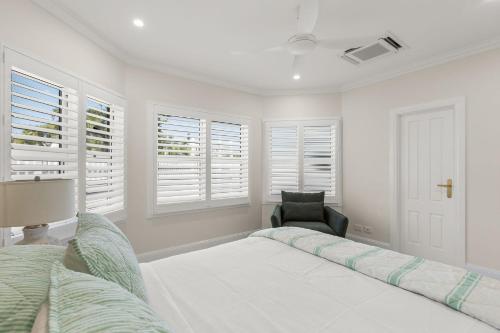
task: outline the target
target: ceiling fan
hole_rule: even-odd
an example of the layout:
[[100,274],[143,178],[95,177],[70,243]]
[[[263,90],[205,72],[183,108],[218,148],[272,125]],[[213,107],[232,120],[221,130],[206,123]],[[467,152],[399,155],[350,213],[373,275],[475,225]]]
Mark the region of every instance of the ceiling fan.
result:
[[[334,50],[345,50],[360,46],[373,41],[377,38],[373,36],[349,38],[323,39],[318,39],[313,33],[317,20],[319,12],[319,0],[301,0],[298,9],[298,17],[297,15],[298,26],[297,33],[290,37],[286,43],[278,46],[259,51],[260,52],[288,51],[294,58],[292,68],[293,77],[296,81],[301,78],[300,70],[302,66],[305,56],[319,47]],[[232,52],[235,54],[241,54],[245,52]]]

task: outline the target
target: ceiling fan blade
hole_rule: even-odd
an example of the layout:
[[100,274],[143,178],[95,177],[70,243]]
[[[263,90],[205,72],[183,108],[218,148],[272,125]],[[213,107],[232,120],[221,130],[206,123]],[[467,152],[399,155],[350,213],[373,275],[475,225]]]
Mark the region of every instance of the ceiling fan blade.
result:
[[306,56],[299,55],[295,55],[294,58],[292,65],[292,72],[293,76],[298,75],[299,77],[300,78],[304,63],[305,57]]
[[234,55],[246,55],[262,53],[273,52],[277,52],[286,50],[286,49],[285,45],[281,45],[277,46],[264,49],[249,51],[231,51],[231,54]]
[[311,34],[313,31],[318,17],[319,9],[319,0],[301,0],[299,7],[298,14],[298,34]]
[[334,39],[322,39],[317,41],[317,45],[320,47],[336,50],[344,50],[357,47],[363,46],[369,43],[376,41],[378,37],[374,36],[367,36],[365,37],[342,38]]

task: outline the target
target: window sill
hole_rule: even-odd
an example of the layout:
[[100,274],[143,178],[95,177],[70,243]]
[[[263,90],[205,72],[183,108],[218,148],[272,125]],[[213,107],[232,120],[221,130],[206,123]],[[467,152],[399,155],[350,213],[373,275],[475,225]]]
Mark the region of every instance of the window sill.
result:
[[163,217],[179,215],[194,214],[202,213],[220,210],[235,208],[241,208],[250,207],[251,203],[247,200],[236,202],[237,201],[229,202],[213,202],[208,205],[202,205],[198,204],[189,206],[184,206],[174,205],[170,206],[166,205],[158,207],[155,211],[148,213],[148,219],[153,219]]
[[[70,240],[75,235],[76,229],[78,223],[78,219],[79,218],[75,217],[68,220],[49,225],[49,230],[48,235],[54,238],[63,243]],[[110,221],[117,225],[123,224],[126,220],[126,211],[118,211],[108,214],[104,214]],[[23,233],[21,232],[13,235],[10,239],[10,245],[12,245],[23,239]]]

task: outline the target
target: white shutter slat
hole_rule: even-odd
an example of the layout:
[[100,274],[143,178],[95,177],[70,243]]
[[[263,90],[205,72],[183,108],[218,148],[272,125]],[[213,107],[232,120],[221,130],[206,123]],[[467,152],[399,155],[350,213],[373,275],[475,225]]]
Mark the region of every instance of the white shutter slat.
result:
[[[61,122],[57,121],[53,121],[44,119],[43,121],[39,118],[38,117],[34,117],[19,113],[13,112],[12,111],[11,116],[20,119],[27,120],[33,122],[43,122],[45,124],[50,124],[58,126],[62,125],[61,124]],[[77,130],[76,122],[77,121],[73,120],[71,121],[75,124],[73,125],[69,124],[69,122],[65,123],[65,127],[69,129]]]
[[[90,120],[87,120],[87,124],[109,129],[111,131],[116,131],[119,133],[123,133],[123,124],[109,125],[105,124]],[[114,122],[111,123],[114,124]]]
[[[124,120],[124,109],[110,103],[87,96],[86,119],[86,199],[86,207],[87,211],[104,214],[123,210],[125,205],[124,200]],[[100,115],[95,115],[97,111]]]
[[[11,92],[11,96],[14,97],[32,102],[37,103],[56,108],[57,109],[61,109],[65,111],[75,111],[77,110],[77,106],[75,102],[73,101],[78,98],[75,95],[72,102],[66,102],[64,101],[68,99],[62,98],[57,98],[57,100],[62,102],[63,103],[67,103],[67,105],[61,104],[57,104],[51,101],[48,101],[44,99],[40,98],[36,98],[24,93],[21,93]],[[16,86],[12,86],[13,89]],[[67,95],[70,96],[69,92]]]
[[78,99],[76,90],[50,81],[33,74],[14,68],[10,68],[10,110],[11,120],[10,125],[11,133],[10,156],[11,160],[10,176],[11,180],[32,180],[36,175],[44,179],[68,178],[73,179],[78,177],[78,153],[77,146],[78,126],[77,117]]
[[79,176],[77,172],[71,172],[65,171],[63,172],[59,171],[55,172],[49,171],[43,171],[43,169],[40,173],[26,174],[12,174],[10,178],[14,181],[23,180],[33,180],[34,176],[39,176],[43,179],[47,180],[54,179],[75,179]]
[[58,118],[66,119],[69,120],[73,121],[77,121],[77,114],[75,111],[71,111],[66,113],[53,112],[55,111],[41,109],[34,106],[30,106],[23,104],[12,102],[11,104],[12,110],[21,109],[21,110],[34,112],[44,114]]
[[[89,118],[98,119],[108,122],[112,122],[116,124],[123,125],[123,119],[118,117],[117,118],[115,114],[112,115],[112,118],[108,118],[111,116],[108,112],[107,114],[106,113],[106,112],[101,110],[99,111],[95,109],[89,108],[87,108],[87,115]],[[106,115],[107,116],[101,116],[94,113],[88,112],[90,111],[97,111],[102,113],[102,114],[106,114]],[[91,121],[96,121],[94,120],[93,120]]]
[[211,121],[211,128],[211,195],[212,200],[240,198],[248,197],[248,125]]
[[183,203],[202,201],[206,198],[205,180],[206,176],[206,121],[202,119],[183,117],[159,113],[156,118],[156,205]]
[[102,213],[108,213],[113,211],[117,211],[123,209],[123,202],[124,198],[122,194],[117,196],[113,196],[112,198],[107,198],[94,201],[88,200],[87,206],[87,210],[90,211],[94,212],[95,209],[99,209]]
[[[92,128],[86,128],[87,134],[94,135],[96,134],[109,135],[109,132],[107,131],[100,130]],[[118,138],[122,138],[124,137],[123,133],[121,133],[117,131],[116,130],[113,134],[113,137]],[[95,134],[90,134],[93,133]]]
[[121,169],[120,171],[110,171],[99,173],[100,174],[96,173],[88,172],[86,173],[87,183],[92,181],[97,178],[107,177],[114,178],[123,179],[124,173]]
[[[58,99],[64,102],[74,103],[76,101],[75,100],[71,98],[67,98],[57,95],[48,92],[40,89],[37,89],[28,85],[23,84],[16,82],[12,82],[12,87],[17,87],[37,93],[38,95],[42,95],[46,97],[50,97]],[[29,80],[30,79],[28,75],[21,75],[25,78]]]
[[55,143],[52,147],[56,147],[58,145],[62,145],[77,146],[78,144],[77,140],[76,135],[72,135],[70,139],[57,139],[40,136],[28,135],[12,134],[11,137],[12,139],[16,139],[12,142],[25,145],[35,145],[29,141],[34,141],[39,142],[41,146],[43,142],[44,143]]

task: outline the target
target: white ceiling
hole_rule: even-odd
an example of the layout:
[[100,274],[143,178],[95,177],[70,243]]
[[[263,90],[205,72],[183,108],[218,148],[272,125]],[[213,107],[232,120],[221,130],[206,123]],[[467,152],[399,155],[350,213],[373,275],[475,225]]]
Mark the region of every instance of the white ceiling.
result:
[[[320,13],[314,33],[319,38],[351,37],[378,34],[391,31],[411,48],[396,55],[357,67],[338,58],[338,52],[318,48],[306,58],[301,80],[295,82],[291,77],[292,56],[286,52],[275,52],[246,55],[234,55],[231,51],[261,49],[283,43],[296,32],[296,19],[299,0],[46,0],[33,0],[40,5],[76,28],[116,55],[128,62],[188,77],[263,94],[316,91],[336,91],[450,59],[484,49],[500,46],[500,0],[320,0]],[[135,28],[131,21],[137,17],[143,18],[146,26],[142,29]]]

